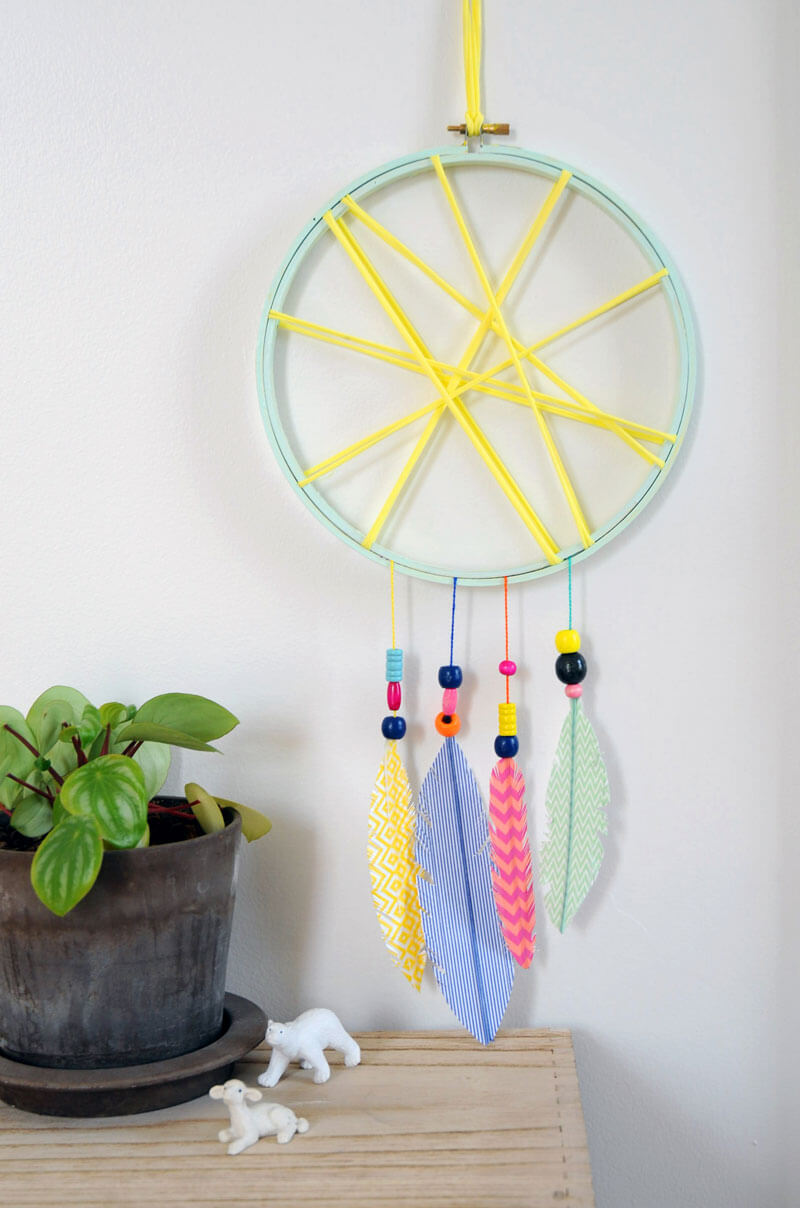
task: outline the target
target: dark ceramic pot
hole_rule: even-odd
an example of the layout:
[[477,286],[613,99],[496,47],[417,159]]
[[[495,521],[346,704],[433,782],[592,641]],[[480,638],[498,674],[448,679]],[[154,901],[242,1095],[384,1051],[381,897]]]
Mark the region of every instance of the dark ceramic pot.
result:
[[185,841],[150,848],[106,853],[98,880],[87,897],[62,919],[50,913],[36,897],[30,884],[31,854],[0,850],[0,1051],[5,1056],[31,1065],[65,1069],[100,1069],[161,1061],[195,1051],[215,1041],[222,1032],[226,969],[233,911],[241,822],[235,811],[225,810],[225,830]]

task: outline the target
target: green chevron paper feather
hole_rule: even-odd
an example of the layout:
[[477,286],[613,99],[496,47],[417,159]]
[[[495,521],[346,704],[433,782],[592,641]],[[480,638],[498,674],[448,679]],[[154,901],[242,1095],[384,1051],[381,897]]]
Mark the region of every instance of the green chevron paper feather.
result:
[[548,835],[542,851],[541,873],[545,886],[545,905],[551,921],[563,932],[582,903],[598,874],[603,854],[601,835],[607,832],[606,812],[610,798],[607,774],[594,730],[584,713],[579,699],[573,699],[563,725],[547,790]]

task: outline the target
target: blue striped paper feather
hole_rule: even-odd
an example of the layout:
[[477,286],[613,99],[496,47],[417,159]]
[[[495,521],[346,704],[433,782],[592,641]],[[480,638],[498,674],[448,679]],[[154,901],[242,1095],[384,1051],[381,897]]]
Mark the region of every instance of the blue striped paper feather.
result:
[[442,993],[457,1018],[483,1045],[492,1042],[506,1010],[514,980],[514,963],[502,937],[493,897],[488,826],[478,784],[455,737],[446,737],[423,782],[419,797],[416,833],[416,858],[424,872],[417,878],[426,948]]

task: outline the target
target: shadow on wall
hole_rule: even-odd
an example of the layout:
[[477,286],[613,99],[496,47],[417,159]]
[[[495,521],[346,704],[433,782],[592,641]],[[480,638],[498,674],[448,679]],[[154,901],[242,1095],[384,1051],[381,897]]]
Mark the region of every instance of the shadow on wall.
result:
[[[590,1128],[588,1137],[597,1208],[765,1208],[782,1203],[777,1170],[772,1173],[773,1186],[764,1185],[764,1168],[754,1141],[745,1137],[734,1159],[724,1124],[716,1128],[714,1118],[692,1116],[680,1099],[666,1095],[625,1050],[598,1040],[595,1034],[575,1029],[573,1038],[585,1117]],[[608,1094],[609,1087],[616,1088],[613,1097]]]
[[261,843],[243,846],[229,964],[228,989],[252,999],[272,1018],[283,1020],[293,1018],[305,991],[303,962],[301,954],[308,951],[310,911],[297,909],[297,902],[308,898],[298,879],[302,879],[309,888],[314,884],[318,867],[317,836],[312,828],[287,817],[275,817],[272,832]]

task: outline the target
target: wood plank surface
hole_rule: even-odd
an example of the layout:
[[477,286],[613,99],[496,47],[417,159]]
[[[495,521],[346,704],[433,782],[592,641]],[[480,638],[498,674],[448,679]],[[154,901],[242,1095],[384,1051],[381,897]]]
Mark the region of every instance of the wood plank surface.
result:
[[[0,1104],[0,1195],[7,1208],[41,1208],[45,1206],[189,1208],[196,1205],[274,1205],[283,1208],[468,1208],[591,1208],[594,1203],[586,1139],[570,1034],[564,1030],[505,1031],[486,1049],[463,1032],[359,1033],[363,1064],[350,1071],[331,1053],[331,1081],[319,1087],[296,1065],[265,1098],[288,1105],[311,1122],[309,1132],[280,1147],[273,1136],[232,1158],[216,1135],[229,1122],[222,1104],[206,1098],[159,1112],[105,1120],[72,1120],[38,1117]],[[257,1049],[237,1067],[237,1075],[254,1086],[270,1051]]]

